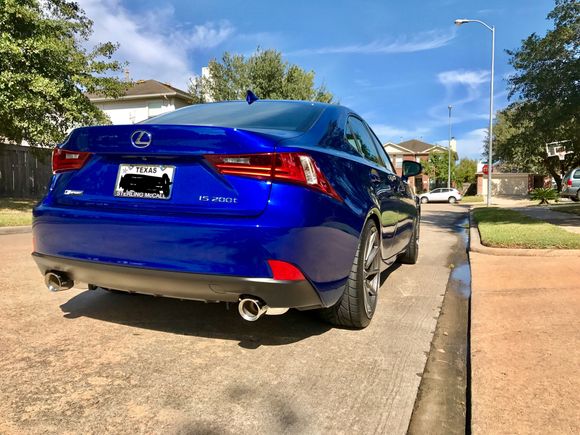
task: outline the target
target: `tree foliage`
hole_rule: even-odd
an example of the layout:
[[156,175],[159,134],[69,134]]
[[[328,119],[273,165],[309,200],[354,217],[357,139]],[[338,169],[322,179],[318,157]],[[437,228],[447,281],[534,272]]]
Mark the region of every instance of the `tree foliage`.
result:
[[476,181],[477,161],[472,159],[466,158],[462,158],[459,162],[455,171],[456,181],[461,184],[466,183],[472,183]]
[[558,160],[546,160],[545,153],[545,144],[539,144],[533,128],[533,123],[530,117],[532,113],[526,119],[520,119],[519,103],[516,103],[497,113],[494,128],[494,159],[499,160],[502,172],[518,172],[547,173],[546,164],[554,164],[552,170],[557,171]]
[[298,66],[283,60],[281,53],[275,50],[258,50],[248,58],[243,55],[224,53],[220,61],[213,59],[208,63],[209,77],[194,77],[190,82],[189,91],[194,97],[195,102],[201,103],[206,102],[244,99],[246,91],[250,88],[260,99],[281,99],[332,102],[333,96],[324,85],[318,87],[314,86],[315,73],[311,71],[306,71]]
[[[435,186],[442,186],[447,184],[449,172],[449,161],[448,152],[432,151],[429,155],[428,159],[424,166],[424,173],[429,176],[433,180],[435,180]],[[451,170],[451,181],[456,180],[456,168],[455,161],[457,157],[456,153],[452,153]]]
[[[555,0],[555,7],[548,16],[554,23],[554,28],[541,37],[534,33],[522,41],[522,46],[516,50],[508,50],[510,61],[516,72],[509,80],[510,88],[510,98],[516,100],[509,106],[498,114],[496,125],[496,131],[494,135],[498,158],[523,169],[533,170],[539,167],[553,176],[560,187],[561,181],[560,173],[580,164],[580,129],[578,121],[580,110],[580,2],[576,0]],[[560,162],[555,158],[547,158],[545,143],[570,139],[568,146],[575,151],[560,167]]]
[[109,122],[106,116],[90,102],[85,93],[95,93],[108,96],[119,96],[128,84],[106,74],[121,70],[123,65],[111,59],[118,46],[108,41],[88,50],[84,47],[92,31],[92,22],[74,1],[63,0],[0,0],[0,137],[19,143],[24,140],[32,145],[47,146],[61,141],[68,130],[78,125]]

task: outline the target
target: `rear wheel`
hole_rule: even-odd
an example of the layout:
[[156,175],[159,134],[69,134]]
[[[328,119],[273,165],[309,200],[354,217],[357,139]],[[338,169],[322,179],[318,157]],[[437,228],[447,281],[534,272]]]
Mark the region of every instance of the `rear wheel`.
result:
[[421,199],[421,203],[426,204],[424,203],[428,203],[428,198],[426,197],[422,197]]
[[413,229],[413,233],[410,240],[406,251],[398,257],[398,262],[405,264],[416,264],[418,259],[419,251],[419,221],[417,220]]
[[571,199],[576,202],[580,201],[580,188],[577,192],[576,196],[571,196]]
[[321,310],[322,316],[333,325],[355,328],[364,328],[370,323],[376,308],[380,283],[380,264],[381,260],[380,249],[380,236],[375,221],[369,220],[364,227],[358,248],[344,292],[337,304],[329,308]]
[[451,204],[453,204],[457,202],[457,199],[454,197],[452,196],[448,198],[448,202]]

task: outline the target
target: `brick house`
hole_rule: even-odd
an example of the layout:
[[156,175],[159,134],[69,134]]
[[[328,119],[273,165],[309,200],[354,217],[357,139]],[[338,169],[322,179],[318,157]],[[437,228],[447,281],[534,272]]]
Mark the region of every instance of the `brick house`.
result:
[[[425,164],[431,152],[448,152],[448,148],[437,145],[431,144],[414,139],[398,143],[387,142],[383,145],[386,151],[391,158],[398,175],[402,175],[402,164],[403,160],[413,160]],[[417,193],[428,191],[433,187],[434,181],[429,178],[425,173],[415,177],[415,181],[410,183],[415,187]],[[452,150],[454,151],[452,143]]]

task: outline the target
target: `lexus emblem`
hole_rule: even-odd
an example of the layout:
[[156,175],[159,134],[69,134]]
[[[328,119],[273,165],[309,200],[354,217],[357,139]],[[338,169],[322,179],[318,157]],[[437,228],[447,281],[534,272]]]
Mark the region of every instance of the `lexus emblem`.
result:
[[143,130],[136,130],[131,136],[131,141],[133,145],[134,146],[138,148],[144,148],[150,145],[152,141],[152,137],[151,133],[148,132]]

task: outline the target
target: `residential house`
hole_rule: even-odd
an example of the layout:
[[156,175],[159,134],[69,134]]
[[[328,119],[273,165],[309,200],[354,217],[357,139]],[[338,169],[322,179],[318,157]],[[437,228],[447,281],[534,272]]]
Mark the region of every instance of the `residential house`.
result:
[[[400,177],[402,174],[402,164],[403,160],[411,160],[419,162],[425,165],[431,152],[448,152],[447,147],[427,143],[416,139],[411,139],[397,144],[390,142],[383,144],[384,148],[391,158],[397,173]],[[435,181],[431,179],[424,173],[414,178],[414,181],[409,180],[415,188],[417,193],[427,191],[434,187]],[[452,140],[452,150],[455,151],[454,147],[454,143]]]
[[133,124],[147,119],[153,116],[172,111],[191,104],[192,100],[192,96],[186,92],[168,84],[153,80],[138,80],[120,97],[116,98],[112,98],[95,95],[88,95],[90,100],[98,107],[106,113],[113,124]]

